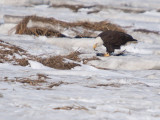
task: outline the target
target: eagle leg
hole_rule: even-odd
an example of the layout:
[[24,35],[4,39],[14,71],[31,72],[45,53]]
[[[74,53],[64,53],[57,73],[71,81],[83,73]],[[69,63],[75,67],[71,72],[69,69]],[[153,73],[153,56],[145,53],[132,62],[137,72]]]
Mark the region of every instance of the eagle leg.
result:
[[105,53],[104,56],[105,57],[109,57],[111,55],[109,53]]

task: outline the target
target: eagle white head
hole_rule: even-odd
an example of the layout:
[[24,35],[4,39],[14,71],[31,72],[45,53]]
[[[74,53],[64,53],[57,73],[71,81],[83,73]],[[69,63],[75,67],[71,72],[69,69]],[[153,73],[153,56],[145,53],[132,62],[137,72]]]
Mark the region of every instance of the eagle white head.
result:
[[94,44],[93,49],[96,50],[96,48],[102,46],[104,42],[103,41],[101,38],[102,37],[97,37],[95,40]]

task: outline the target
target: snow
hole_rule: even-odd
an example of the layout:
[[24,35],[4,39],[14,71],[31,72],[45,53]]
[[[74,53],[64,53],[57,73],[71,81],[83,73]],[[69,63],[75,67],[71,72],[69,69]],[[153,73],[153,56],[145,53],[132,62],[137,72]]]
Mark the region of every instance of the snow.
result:
[[32,69],[49,69],[49,67],[47,67],[40,63],[35,61],[30,60],[28,61]]
[[[12,1],[8,0],[0,0],[0,40],[17,46],[21,48],[31,55],[42,57],[46,57],[60,55],[67,55],[72,52],[77,51],[81,52],[80,58],[87,58],[95,56],[97,52],[93,51],[93,46],[95,42],[95,38],[48,38],[44,36],[38,36],[20,35],[14,34],[15,30],[16,22],[11,19],[7,22],[5,19],[4,15],[21,16],[30,15],[34,15],[46,17],[53,17],[60,20],[69,22],[76,21],[98,21],[107,20],[112,22],[121,26],[138,41],[138,44],[133,44],[121,47],[121,50],[127,50],[123,56],[99,57],[100,60],[93,60],[84,65],[82,62],[74,62],[82,65],[74,67],[70,70],[59,70],[45,66],[37,61],[29,60],[29,65],[26,66],[14,65],[10,63],[0,63],[0,115],[2,120],[9,120],[13,119],[20,120],[33,120],[37,119],[42,120],[46,119],[51,120],[63,120],[67,119],[74,120],[123,120],[160,120],[160,45],[160,34],[150,33],[134,32],[134,29],[143,29],[160,32],[160,12],[156,12],[159,8],[160,4],[160,0],[146,0],[145,2],[141,0],[95,0],[91,1],[81,0],[22,0],[20,1],[16,0]],[[80,9],[77,13],[67,8],[51,8],[50,5],[55,4],[61,4],[63,3],[68,3],[72,5],[80,4],[87,5],[104,5],[100,12],[92,14],[87,14],[87,12],[95,8]],[[126,13],[118,8],[136,9],[139,10],[145,10],[145,13]],[[63,30],[64,34],[69,35],[74,34],[69,30]],[[22,58],[27,57],[16,53],[13,55],[17,58]],[[105,52],[105,48],[103,46],[96,49],[100,52]],[[44,80],[44,82],[34,83],[38,80]],[[110,6],[109,9],[104,6]],[[12,55],[7,55],[11,58],[12,58]],[[64,109],[68,107],[73,109]],[[0,49],[4,49],[1,45]],[[30,83],[26,82],[30,79]],[[54,27],[48,24],[47,26]],[[6,48],[4,50],[11,50]]]

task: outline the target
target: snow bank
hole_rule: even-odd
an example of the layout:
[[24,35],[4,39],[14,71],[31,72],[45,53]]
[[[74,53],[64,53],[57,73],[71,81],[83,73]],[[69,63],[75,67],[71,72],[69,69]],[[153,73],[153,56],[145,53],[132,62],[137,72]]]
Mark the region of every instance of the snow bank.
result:
[[[97,51],[95,52],[92,47],[93,47],[95,40],[94,38],[82,38],[78,39],[76,38],[49,38],[41,36],[42,37],[36,37],[34,38],[26,35],[24,40],[23,36],[15,36],[11,38],[4,35],[4,39],[1,35],[0,39],[1,39],[19,46],[22,46],[23,49],[28,51],[30,54],[35,55],[45,56],[54,55],[65,55],[71,53],[69,52],[78,51],[82,53],[81,57],[82,55],[89,54],[86,56],[95,56]],[[125,56],[118,56],[104,57],[100,57],[101,60],[97,60],[91,61],[87,64],[102,68],[110,69],[123,70],[146,70],[150,69],[155,70],[160,69],[160,65],[159,58],[160,60],[159,51],[159,45],[157,44],[150,45],[150,43],[139,42],[137,45],[133,44],[126,46],[122,47],[122,50],[126,50]],[[105,47],[98,48],[98,52],[105,52]]]
[[66,49],[72,51],[80,51],[84,53],[94,53],[93,46],[95,42],[94,40],[96,39],[92,38],[79,38],[81,39],[75,38],[48,38],[44,40],[44,41],[53,45],[55,45]]
[[138,56],[120,56],[116,57],[114,56],[105,58],[103,57],[99,62],[98,60],[94,61],[91,61],[87,64],[102,68],[110,69],[123,70],[160,70],[160,60],[159,62],[160,57],[156,57],[149,55],[147,56],[142,57]]

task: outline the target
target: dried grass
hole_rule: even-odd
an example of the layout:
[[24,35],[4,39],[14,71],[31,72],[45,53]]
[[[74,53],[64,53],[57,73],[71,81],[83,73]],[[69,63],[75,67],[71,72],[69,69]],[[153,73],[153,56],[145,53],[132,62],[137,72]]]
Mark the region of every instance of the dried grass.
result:
[[125,9],[120,8],[122,9],[118,9],[126,13],[143,13],[147,11],[144,10],[139,10],[127,9],[123,8]]
[[0,63],[7,62],[11,62],[15,64],[17,64],[23,66],[27,66],[29,64],[27,59],[25,58],[23,58],[19,59],[15,57],[15,53],[21,56],[23,55],[27,56],[28,55],[25,50],[22,49],[14,45],[12,45],[9,43],[5,42],[1,40],[0,41],[0,48],[1,46],[0,51]]
[[[75,5],[65,4],[59,4],[57,5],[55,4],[50,7],[59,8],[66,8],[70,9],[74,12],[78,12],[80,10],[78,9],[87,8],[97,8],[95,10],[87,12],[89,13],[87,14],[96,13],[103,9],[111,9],[118,10],[122,11],[126,13],[144,13],[145,11],[146,10],[138,9],[125,8],[119,7],[121,8],[117,7],[110,6],[106,5],[108,6],[104,5],[97,5],[87,6],[79,4]],[[157,11],[159,11],[158,9]]]
[[[47,77],[45,78],[41,77],[43,78],[39,78],[39,77],[38,73],[36,77],[38,78],[32,78],[28,77],[22,78],[24,77],[15,77],[15,79],[8,79],[8,77],[5,77],[4,80],[6,82],[17,82],[25,84],[28,84],[32,86],[39,86],[43,83],[47,83],[46,79],[47,79]],[[45,76],[46,76],[46,75],[45,74]]]
[[80,62],[81,60],[79,57],[79,56],[81,53],[77,51],[73,52],[72,51],[69,55],[63,56],[66,58],[71,60]]
[[69,84],[69,83],[61,81],[57,82],[58,83],[54,82],[53,82],[47,87],[51,88],[59,86],[63,84],[65,85]]
[[101,86],[108,87],[108,86],[113,87],[120,87],[121,85],[117,83],[111,83],[107,84],[97,84],[97,86]]
[[160,32],[157,31],[153,31],[145,29],[135,29],[132,31],[136,32],[140,32],[148,34],[151,33],[159,35],[160,33]]
[[[88,58],[81,59],[79,56],[81,53],[77,51],[73,52],[72,51],[69,55],[61,56],[62,55],[48,57],[46,58],[42,58],[28,54],[27,53],[26,51],[16,46],[10,44],[1,40],[0,41],[0,63],[8,62],[13,64],[16,65],[25,66],[29,65],[29,64],[28,60],[32,60],[37,61],[41,63],[46,66],[57,69],[61,69],[66,70],[71,69],[77,66],[79,66],[81,65],[74,62],[79,62],[83,61],[83,64],[87,64],[89,61],[94,60],[98,60],[100,59],[96,57]],[[20,58],[16,58],[15,53],[19,55],[20,56],[25,56],[25,58],[22,57],[20,60]],[[46,78],[44,77],[46,76],[41,75],[39,75],[39,80],[42,77]],[[67,59],[72,60],[67,62],[66,58]],[[9,55],[11,56],[8,56]]]
[[140,13],[144,13],[145,11],[146,10],[139,9],[125,8],[119,8],[108,6],[104,6],[105,8],[110,9],[118,10],[122,11],[126,13],[137,13],[135,14]]
[[18,47],[7,42],[5,42],[1,40],[0,41],[0,46],[3,46],[4,48],[8,48],[12,50],[12,52],[8,54],[17,53],[22,52],[26,52],[26,51]]
[[68,8],[72,10],[74,12],[79,12],[77,11],[85,6],[83,5],[73,5],[65,4],[61,4],[59,5],[53,5],[50,7],[59,8]]
[[82,106],[78,106],[72,105],[74,106],[67,106],[52,108],[55,110],[84,110],[88,111],[88,109],[86,107]]
[[89,6],[87,6],[79,4],[75,5],[67,4],[57,4],[59,5],[54,4],[50,7],[59,8],[66,8],[70,9],[74,12],[78,12],[80,10],[78,9],[85,8],[90,8],[97,7],[95,5]]
[[50,79],[47,75],[38,73],[38,75],[37,73],[38,79],[46,79],[44,80],[49,79]]
[[62,70],[66,69],[70,69],[76,67],[74,66],[79,66],[79,64],[73,63],[68,63],[70,62],[66,63],[64,61],[64,57],[60,56],[57,56],[53,57],[41,59],[38,60],[39,62],[46,66],[57,69],[64,69]]
[[101,60],[99,58],[94,56],[94,57],[89,58],[85,58],[81,61],[83,61],[83,64],[87,64],[89,61],[96,60]]
[[[28,54],[22,49],[16,46],[10,44],[1,40],[0,41],[0,63],[8,62],[13,64],[16,65],[26,66],[29,65],[28,59],[29,60],[34,60],[39,62],[46,66],[57,69],[70,69],[75,67],[76,66],[80,66],[79,64],[72,62],[66,62],[65,59],[69,59],[71,60],[80,62],[81,61],[79,57],[78,56],[80,53],[76,51],[77,52],[73,52],[68,55],[64,56],[59,55],[59,56],[50,57],[46,58],[41,58],[36,56],[32,56]],[[25,56],[27,57],[23,58],[23,56],[21,59],[17,58],[16,59],[15,53],[16,53],[20,56],[26,55]],[[46,76],[39,75],[39,78],[44,77]]]
[[83,22],[79,22],[71,23],[71,25],[73,25],[75,27],[79,26],[83,26],[85,28],[89,30],[98,31],[112,30],[115,31],[113,30],[119,31],[123,31],[124,33],[124,30],[120,27],[114,24],[110,23],[106,21],[96,22],[92,22],[87,21]]
[[0,92],[0,98],[4,97],[3,96]]
[[21,66],[27,66],[29,63],[27,59],[23,58],[21,59],[16,59],[16,62]]
[[66,56],[60,56],[62,55],[56,56],[55,56],[47,58],[38,58],[37,61],[38,61],[44,65],[52,68],[59,69],[67,69],[65,70],[73,68],[77,66],[81,66],[79,64],[71,62],[65,62],[64,60],[65,58],[73,60],[79,60],[78,55],[78,54],[79,53],[76,52],[72,53]]
[[[29,65],[29,64],[28,60],[34,60],[39,62],[45,65],[46,66],[51,67],[57,69],[70,69],[76,66],[80,66],[81,65],[71,62],[65,62],[65,58],[75,61],[80,61],[80,58],[77,56],[81,53],[77,52],[73,52],[68,55],[64,56],[59,55],[59,56],[50,57],[46,58],[42,58],[35,56],[34,56],[27,54],[27,52],[20,48],[16,46],[10,44],[1,40],[0,41],[0,63],[9,62],[15,64],[13,65],[18,65],[25,66]],[[24,59],[23,57],[20,59],[15,57],[15,53],[16,53],[21,56],[26,56]],[[39,77],[45,77],[40,75],[39,75]],[[8,56],[9,54],[10,56],[10,57]]]
[[158,9],[157,12],[160,12],[160,9]]
[[31,85],[34,86],[40,85],[42,83],[46,83],[46,81],[42,79],[33,80],[29,78],[23,78],[21,79],[17,79],[16,82],[18,82]]
[[[58,37],[65,37],[65,35],[61,34],[61,31],[56,29],[41,28],[39,27],[27,28],[27,23],[28,25],[29,20],[35,21],[39,22],[38,21],[49,24],[56,26],[56,25],[60,27],[61,28],[73,28],[78,29],[78,27],[82,27],[86,30],[84,32],[80,33],[77,31],[77,36],[83,37],[93,37],[93,35],[91,36],[91,30],[94,31],[99,31],[110,30],[123,31],[124,33],[124,30],[120,27],[116,25],[106,21],[96,22],[83,21],[79,22],[73,22],[71,23],[58,20],[57,20],[53,18],[47,18],[35,16],[27,16],[17,25],[16,30],[16,34],[20,34],[37,35],[35,36],[44,35],[49,37],[53,36]],[[96,38],[96,35],[95,36]]]
[[83,64],[87,64],[89,61],[96,60],[100,60],[99,58],[94,56],[94,57],[89,58],[85,58],[81,59],[79,56],[81,53],[77,51],[73,52],[69,53],[71,54],[64,56],[62,56],[58,55],[60,56],[55,56],[47,58],[37,58],[37,62],[38,61],[44,65],[52,68],[59,69],[67,69],[65,70],[73,68],[77,66],[79,66],[81,65],[73,62],[65,62],[64,59],[68,59],[73,61],[80,62],[81,62],[82,60]]
[[87,12],[87,14],[91,14],[100,12],[100,10],[94,10]]
[[57,20],[48,18],[48,20],[46,17],[46,19],[42,17],[30,16],[25,17],[17,26],[16,29],[16,34],[24,34],[33,35],[40,36],[38,35],[52,36],[61,37],[65,36],[63,35],[59,32],[55,30],[53,30],[46,28],[32,27],[34,28],[27,28],[27,24],[29,21],[30,20],[37,21],[41,21],[43,22],[55,24],[55,23],[59,24]]

